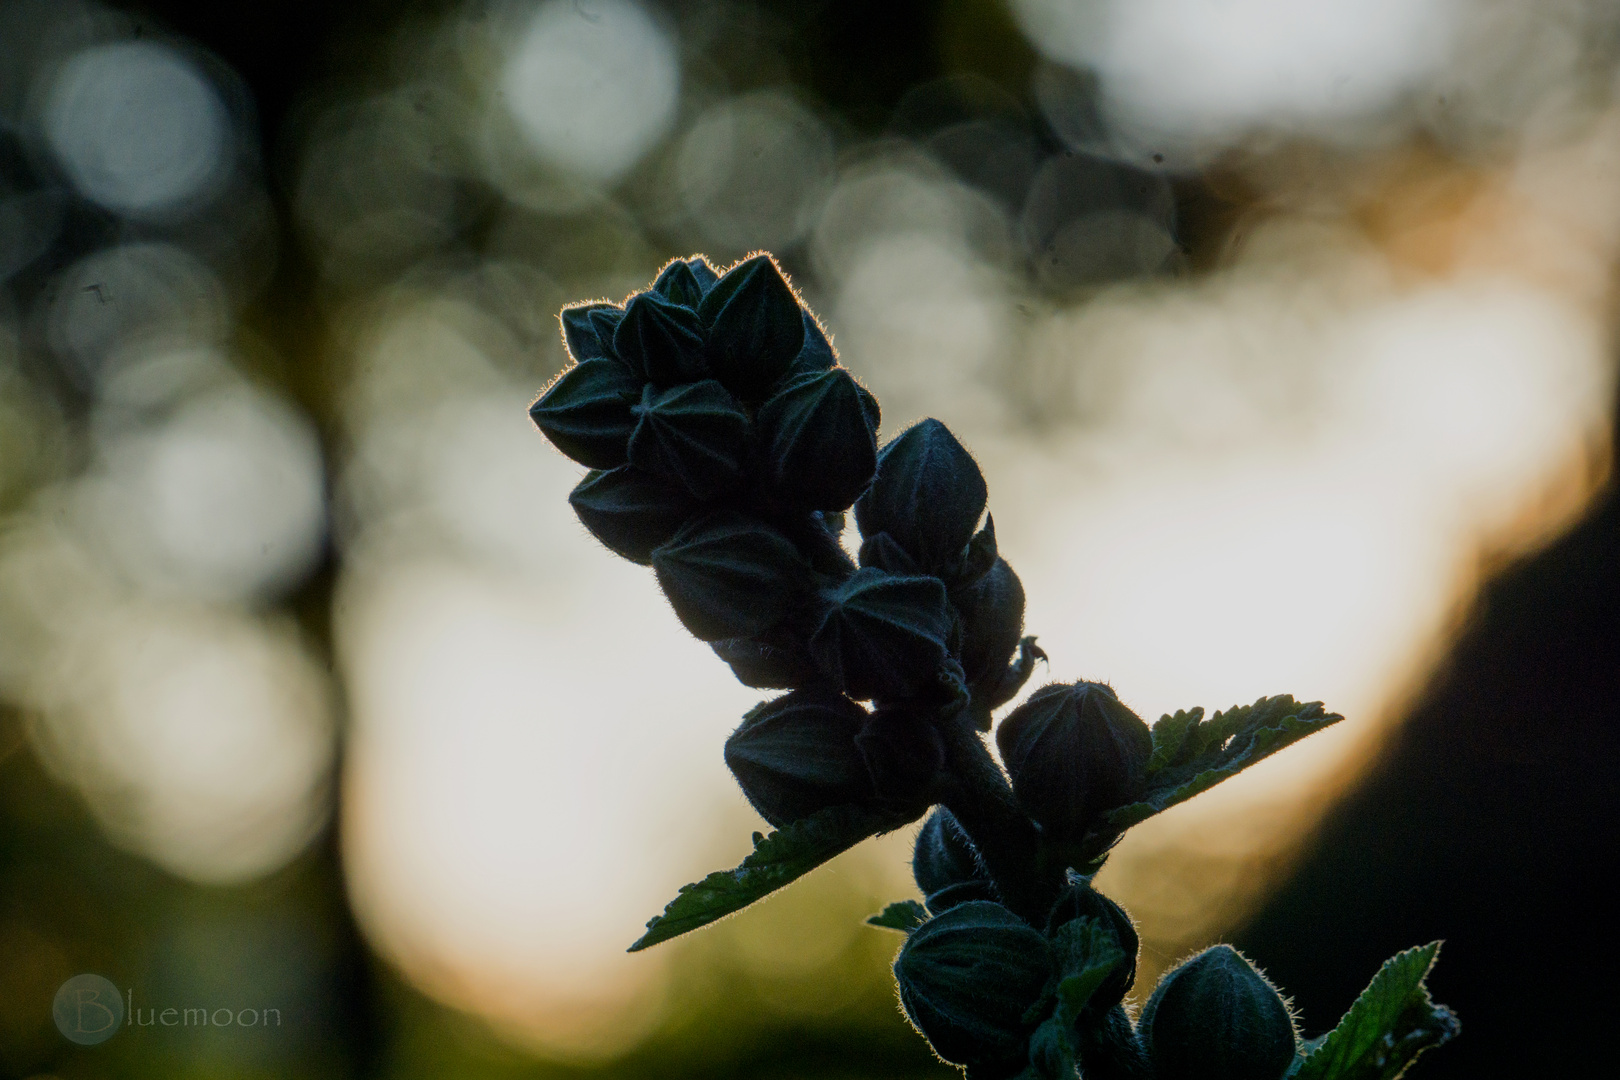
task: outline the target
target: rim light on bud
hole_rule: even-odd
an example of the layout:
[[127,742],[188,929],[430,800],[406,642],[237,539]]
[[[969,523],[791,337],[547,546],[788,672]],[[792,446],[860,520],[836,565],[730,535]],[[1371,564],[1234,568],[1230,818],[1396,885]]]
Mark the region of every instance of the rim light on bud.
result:
[[641,565],[650,565],[653,551],[670,540],[686,521],[699,511],[699,504],[684,490],[628,465],[609,471],[593,471],[572,490],[569,500],[581,522],[603,544],[618,555]]
[[828,807],[870,801],[871,787],[863,760],[855,741],[868,715],[862,707],[834,691],[804,688],[754,708],[725,744],[724,759],[749,801],[765,820],[778,828]]
[[759,255],[738,264],[717,281],[701,301],[697,312],[708,331],[710,363],[715,376],[730,390],[746,401],[762,401],[799,355],[805,339],[804,317],[796,296],[769,255]]
[[1287,1006],[1274,987],[1237,951],[1224,943],[1205,950],[1165,975],[1144,1008],[1138,1030],[1158,1080],[1280,1080],[1292,1064],[1297,1050],[1297,1036]]
[[529,415],[536,426],[563,454],[592,469],[612,469],[627,463],[627,448],[636,422],[631,406],[642,393],[640,380],[618,360],[602,357],[583,360],[561,373],[547,391],[529,407]]
[[855,505],[856,520],[864,537],[884,531],[928,573],[944,570],[957,562],[977,529],[989,497],[983,476],[969,453],[939,420],[927,419],[913,426],[885,446],[879,456],[876,478],[868,491]]

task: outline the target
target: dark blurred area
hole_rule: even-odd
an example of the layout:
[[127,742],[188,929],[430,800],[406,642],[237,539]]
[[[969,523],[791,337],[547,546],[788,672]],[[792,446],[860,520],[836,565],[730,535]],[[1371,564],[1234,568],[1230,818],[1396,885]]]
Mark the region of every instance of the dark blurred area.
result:
[[[504,28],[537,5],[417,0],[53,3],[0,3],[0,503],[11,553],[0,576],[0,628],[0,681],[0,1075],[22,1077],[917,1077],[950,1075],[900,1017],[887,968],[898,941],[874,929],[830,941],[817,960],[773,970],[748,915],[671,949],[668,983],[627,1046],[557,1047],[481,997],[460,970],[366,933],[347,845],[388,815],[353,799],[356,715],[371,706],[341,624],[354,600],[343,575],[392,543],[432,543],[518,566],[497,528],[469,539],[409,501],[393,472],[458,379],[521,397],[562,365],[553,314],[562,301],[625,293],[671,256],[702,248],[723,261],[769,245],[813,301],[859,306],[860,282],[902,277],[907,248],[876,262],[849,238],[908,223],[954,255],[960,297],[991,281],[1012,340],[956,381],[991,400],[1002,427],[1063,435],[1090,415],[1051,388],[1069,384],[1019,358],[1031,320],[1207,280],[1268,220],[1362,216],[1395,253],[1392,276],[1432,274],[1470,221],[1445,200],[1558,123],[1503,110],[1472,126],[1424,98],[1415,135],[1266,131],[1211,152],[1110,135],[1094,70],[1035,47],[1051,3],[722,0],[573,7],[580,19],[614,18],[652,44],[627,86],[671,64],[685,81],[637,140],[579,151],[542,115],[486,122],[464,107]],[[1436,671],[1258,909],[1224,930],[1294,999],[1310,1035],[1327,1029],[1390,953],[1446,938],[1432,989],[1463,1018],[1463,1038],[1418,1066],[1418,1076],[1594,1074],[1601,1050],[1545,1022],[1552,1008],[1602,1009],[1607,912],[1598,892],[1620,837],[1619,786],[1608,776],[1620,710],[1620,516],[1608,441],[1573,502],[1599,492],[1564,534],[1495,568]],[[278,1029],[134,1027],[102,1046],[70,1045],[48,1019],[55,988],[80,971],[132,988],[131,1009],[207,1002],[284,1011]],[[458,303],[490,363],[395,378],[377,359],[416,333],[374,342],[350,328],[416,291]],[[1601,6],[1568,3],[1548,18],[1577,28],[1566,91],[1586,125],[1608,108],[1615,34]],[[798,886],[772,918],[789,927],[807,911],[856,925],[893,881],[852,868]],[[206,118],[165,145],[85,149],[161,82]],[[195,661],[200,682],[137,692],[116,679]],[[225,713],[260,718],[213,758],[207,721]],[[538,163],[501,156],[515,124],[553,154]],[[884,404],[931,405],[927,365]],[[166,166],[121,187],[119,163],[146,153]],[[111,56],[148,83],[95,82]],[[98,743],[102,715],[128,718],[122,742]],[[1423,230],[1390,223],[1415,189]],[[1587,276],[1607,319],[1607,263]],[[735,157],[731,173],[704,171],[717,146]],[[1425,161],[1450,185],[1407,183]],[[28,82],[46,67],[66,71],[48,92]],[[225,493],[193,513],[187,492]],[[144,518],[132,490],[171,516]],[[225,540],[186,546],[211,528]]]

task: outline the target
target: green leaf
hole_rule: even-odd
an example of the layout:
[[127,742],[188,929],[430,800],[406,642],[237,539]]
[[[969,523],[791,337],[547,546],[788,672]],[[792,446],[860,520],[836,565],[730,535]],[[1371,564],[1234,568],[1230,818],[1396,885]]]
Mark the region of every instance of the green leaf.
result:
[[882,912],[874,915],[865,920],[868,925],[901,931],[908,934],[928,920],[929,916],[924,905],[912,899],[888,904]]
[[1106,821],[1115,828],[1123,830],[1204,791],[1275,752],[1342,719],[1341,715],[1326,712],[1321,702],[1300,704],[1288,695],[1258,699],[1253,705],[1236,707],[1204,720],[1202,708],[1164,716],[1153,726],[1153,751],[1147,768],[1147,787],[1140,801],[1110,811]]
[[684,886],[662,914],[647,922],[647,932],[627,950],[633,953],[701,927],[733,913],[789,883],[870,836],[899,825],[893,816],[855,805],[828,807],[765,836],[755,833],[755,850],[735,869],[713,872],[700,882]]
[[1460,1028],[1455,1017],[1447,1008],[1433,1004],[1423,981],[1434,964],[1440,945],[1438,941],[1400,953],[1386,962],[1337,1026],[1310,1051],[1291,1075],[1294,1080],[1393,1080],[1403,1074],[1419,1054],[1454,1037]]
[[1111,930],[1100,919],[1078,918],[1064,924],[1050,938],[1060,975],[1056,990],[1058,1002],[1056,1015],[1064,1026],[1071,1026],[1097,990],[1116,967],[1126,959]]

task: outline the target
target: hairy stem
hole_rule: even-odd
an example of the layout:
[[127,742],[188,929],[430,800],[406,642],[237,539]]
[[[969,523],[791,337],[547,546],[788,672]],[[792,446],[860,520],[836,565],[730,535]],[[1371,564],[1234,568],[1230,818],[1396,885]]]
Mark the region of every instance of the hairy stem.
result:
[[941,792],[940,802],[953,814],[973,842],[1005,905],[1034,927],[1042,928],[1064,882],[1061,870],[1054,873],[1047,868],[1039,832],[1018,805],[1007,778],[991,756],[966,709],[942,723],[948,779]]

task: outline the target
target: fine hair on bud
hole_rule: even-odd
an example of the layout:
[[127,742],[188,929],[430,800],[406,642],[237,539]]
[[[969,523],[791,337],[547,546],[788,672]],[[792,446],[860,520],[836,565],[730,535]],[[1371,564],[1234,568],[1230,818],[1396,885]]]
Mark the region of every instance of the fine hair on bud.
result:
[[1294,1062],[1298,1040],[1289,1009],[1279,993],[1249,961],[1229,945],[1219,944],[1203,951],[1164,975],[1141,1014],[1138,1031],[1157,1080],[1280,1080]]

